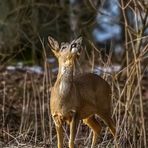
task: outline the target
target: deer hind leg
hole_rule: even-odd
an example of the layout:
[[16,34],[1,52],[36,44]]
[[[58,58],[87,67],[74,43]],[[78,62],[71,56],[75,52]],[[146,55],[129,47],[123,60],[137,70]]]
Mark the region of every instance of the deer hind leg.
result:
[[97,140],[97,139],[99,136],[101,132],[102,127],[101,126],[99,122],[95,119],[95,116],[91,116],[91,117],[84,119],[83,120],[84,123],[90,127],[93,131],[93,135],[91,148],[94,148],[96,144]]
[[99,115],[104,121],[110,129],[111,132],[114,137],[115,137],[116,130],[115,125],[115,124],[112,119],[111,117],[106,114],[104,114],[100,116],[101,115]]

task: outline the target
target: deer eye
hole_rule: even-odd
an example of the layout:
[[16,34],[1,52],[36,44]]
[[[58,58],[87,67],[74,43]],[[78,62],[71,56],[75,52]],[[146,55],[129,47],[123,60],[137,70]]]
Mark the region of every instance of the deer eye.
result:
[[62,52],[65,48],[66,50],[66,46],[63,46],[61,50]]

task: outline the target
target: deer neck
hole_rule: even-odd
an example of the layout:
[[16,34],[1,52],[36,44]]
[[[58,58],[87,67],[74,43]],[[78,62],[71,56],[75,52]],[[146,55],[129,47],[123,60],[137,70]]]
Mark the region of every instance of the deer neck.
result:
[[73,67],[71,66],[66,66],[68,67],[61,65],[59,66],[59,70],[56,82],[55,84],[57,89],[58,89],[58,94],[59,92],[60,97],[66,97],[70,92],[72,87],[73,79]]

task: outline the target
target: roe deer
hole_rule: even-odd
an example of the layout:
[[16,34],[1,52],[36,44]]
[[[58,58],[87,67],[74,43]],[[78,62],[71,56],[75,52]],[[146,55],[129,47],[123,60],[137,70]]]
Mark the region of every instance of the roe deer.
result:
[[88,73],[78,76],[74,76],[73,73],[74,62],[82,47],[81,43],[82,39],[81,37],[72,41],[71,43],[62,43],[59,46],[58,42],[49,36],[48,39],[50,48],[58,59],[59,65],[59,69],[57,79],[54,85],[51,90],[51,94],[50,103],[51,114],[55,123],[57,135],[58,148],[63,148],[63,137],[62,124],[65,120],[70,126],[70,132],[69,147],[74,148],[74,143],[78,121],[82,119],[84,123],[90,127],[93,131],[92,146],[93,148],[96,144],[96,140],[99,135],[101,131],[101,127],[99,123],[95,118],[95,114],[102,118],[109,127],[113,135],[115,135],[115,126],[111,117],[111,89],[108,83],[103,79],[97,75],[92,73]]

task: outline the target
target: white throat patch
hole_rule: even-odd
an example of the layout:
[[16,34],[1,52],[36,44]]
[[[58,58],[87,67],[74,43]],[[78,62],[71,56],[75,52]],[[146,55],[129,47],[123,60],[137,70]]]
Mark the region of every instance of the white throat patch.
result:
[[67,82],[62,82],[61,80],[59,88],[59,93],[62,95],[66,95],[69,91],[69,84],[65,83]]
[[[68,92],[69,94],[70,84],[71,86],[70,82],[66,81],[65,80],[65,79],[61,78],[60,84],[59,87],[59,94],[62,95],[60,96],[67,95]],[[67,76],[68,72],[67,74],[66,67],[62,66],[64,67],[61,67],[61,73],[63,76]]]
[[65,67],[63,65],[61,68],[61,74],[64,74],[65,70]]

